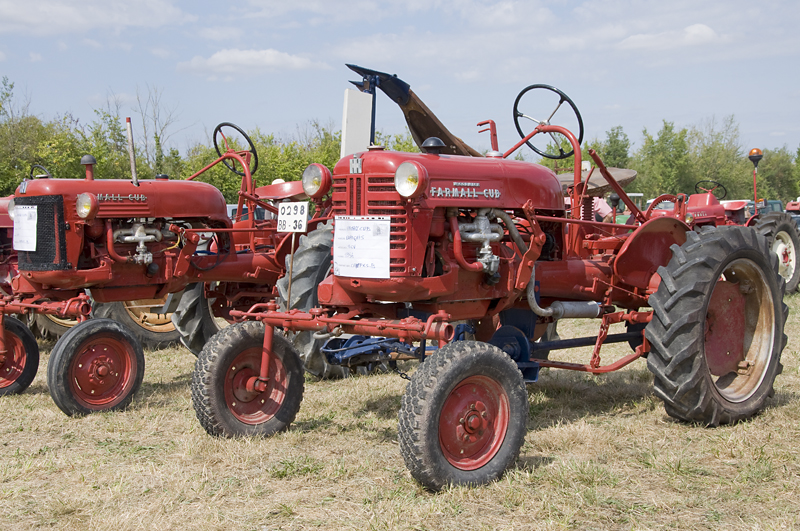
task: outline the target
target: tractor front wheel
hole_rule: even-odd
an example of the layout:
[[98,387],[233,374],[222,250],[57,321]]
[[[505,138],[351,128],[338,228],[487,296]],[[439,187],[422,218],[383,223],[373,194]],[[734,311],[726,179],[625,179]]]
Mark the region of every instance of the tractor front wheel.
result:
[[7,315],[3,318],[4,326],[3,332],[6,352],[0,354],[0,396],[18,394],[24,391],[32,382],[37,373],[39,361],[39,349],[33,334],[21,321]]
[[777,258],[771,253],[766,240],[755,232],[743,227],[722,227],[699,233],[687,232],[687,241],[681,246],[673,245],[673,256],[667,266],[659,268],[661,282],[657,291],[649,300],[655,313],[645,332],[651,348],[648,358],[648,368],[654,375],[655,392],[664,402],[666,413],[678,419],[714,426],[748,418],[759,412],[773,393],[773,381],[782,369],[780,357],[787,340],[784,329],[788,308],[783,302],[783,282],[777,278]]
[[789,214],[778,212],[770,212],[761,216],[754,226],[755,230],[767,239],[771,252],[778,257],[778,272],[786,283],[786,292],[791,293],[796,291],[800,282],[800,268],[797,263],[798,253],[800,249],[800,233],[796,224]]
[[141,385],[145,367],[145,360],[141,345],[127,327],[109,319],[90,319],[73,327],[61,337],[52,350],[47,371],[47,380],[51,396],[58,407],[69,416],[88,414],[101,411],[120,410],[128,406]]
[[207,343],[196,360],[192,381],[192,399],[197,418],[210,435],[231,437],[257,435],[270,436],[280,431],[287,429],[298,413],[303,396],[304,380],[303,368],[299,356],[286,339],[277,335],[273,336],[272,353],[269,363],[269,378],[265,391],[247,390],[247,381],[260,374],[265,329],[261,322],[247,321],[232,325],[222,330]]
[[424,486],[432,490],[439,490],[447,485],[481,485],[499,478],[517,458],[525,437],[528,413],[528,398],[522,375],[510,357],[497,347],[485,343],[470,341],[458,341],[445,346],[426,359],[412,377],[401,403],[398,434],[401,453],[413,477]]

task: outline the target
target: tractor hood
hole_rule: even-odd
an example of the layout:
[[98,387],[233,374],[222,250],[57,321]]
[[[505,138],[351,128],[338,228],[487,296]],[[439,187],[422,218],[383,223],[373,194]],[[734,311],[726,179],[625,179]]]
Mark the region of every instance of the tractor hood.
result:
[[538,164],[495,157],[474,157],[385,151],[380,148],[342,158],[337,164],[334,171],[334,194],[336,190],[337,177],[357,177],[359,173],[370,177],[370,191],[396,193],[394,182],[395,171],[403,162],[412,162],[423,168],[427,177],[421,177],[419,185],[424,188],[419,194],[415,194],[416,199],[423,207],[487,207],[507,209],[520,208],[530,199],[536,209],[565,210],[561,184],[553,171]]
[[231,225],[226,212],[226,202],[220,191],[210,184],[201,182],[177,180],[141,180],[138,187],[128,180],[109,180],[36,179],[24,181],[16,190],[15,197],[20,198],[47,196],[63,196],[66,218],[71,217],[69,212],[74,212],[76,199],[79,194],[86,193],[94,194],[97,199],[99,207],[97,218],[118,218],[122,217],[183,219],[194,218],[204,218],[221,222],[225,225]]

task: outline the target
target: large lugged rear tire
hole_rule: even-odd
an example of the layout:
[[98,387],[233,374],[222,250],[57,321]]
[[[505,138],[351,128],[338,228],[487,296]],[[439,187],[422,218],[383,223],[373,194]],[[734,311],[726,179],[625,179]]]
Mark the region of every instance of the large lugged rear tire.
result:
[[288,428],[297,415],[303,397],[304,379],[302,365],[296,352],[287,340],[277,335],[273,339],[273,355],[270,361],[267,389],[262,392],[251,392],[246,389],[247,380],[260,373],[264,333],[264,325],[253,320],[232,325],[222,330],[209,341],[196,360],[191,386],[193,403],[197,418],[210,435],[231,437],[256,435],[269,436]]
[[3,320],[4,324],[4,338],[6,353],[0,364],[0,396],[6,396],[21,393],[31,384],[37,373],[39,362],[39,349],[35,338],[31,331],[20,321],[10,316],[5,316]]
[[131,301],[106,303],[94,303],[92,312],[94,318],[108,318],[118,322],[129,328],[141,343],[144,348],[153,349],[158,349],[167,347],[178,342],[181,336],[170,319],[169,314],[157,314],[149,311],[149,307],[163,305],[163,301],[151,300],[135,300]]
[[46,340],[57,340],[79,322],[75,319],[67,318],[62,318],[54,315],[42,314],[34,312],[27,315],[27,319],[28,327],[34,335]]
[[180,337],[181,343],[197,357],[206,344],[222,327],[218,319],[214,317],[209,301],[205,296],[205,287],[203,283],[194,283],[186,287],[178,305],[171,318],[173,324]]
[[748,418],[759,412],[773,393],[773,381],[782,369],[780,357],[787,339],[783,329],[789,308],[783,303],[784,282],[777,274],[777,257],[771,253],[766,240],[751,229],[742,227],[722,227],[700,233],[687,232],[687,241],[681,246],[672,245],[673,256],[667,266],[658,268],[661,281],[657,292],[649,298],[655,313],[645,332],[651,348],[648,358],[648,368],[654,375],[655,394],[663,400],[667,414],[678,419],[714,426]]
[[[289,308],[307,311],[318,304],[317,286],[328,276],[331,269],[333,234],[333,222],[326,222],[307,234],[300,237],[294,256],[292,271],[292,287]],[[320,350],[324,341],[314,338],[312,331],[302,331],[297,333],[287,332],[288,337],[302,360],[306,371],[320,378],[338,378],[350,376],[350,368],[329,364]],[[287,307],[290,257],[286,256],[286,274],[276,282],[280,300],[281,310],[285,311]]]
[[797,254],[800,250],[800,233],[796,224],[789,214],[781,212],[769,212],[759,217],[754,227],[756,231],[767,239],[770,249],[778,258],[778,271],[785,281],[787,293],[792,293],[796,291],[800,282],[800,269],[797,262]]
[[528,413],[528,398],[522,374],[508,355],[495,346],[476,341],[457,341],[447,345],[427,358],[413,375],[402,400],[398,432],[401,453],[412,476],[424,486],[433,490],[439,490],[447,485],[481,485],[497,479],[516,461],[525,438]]

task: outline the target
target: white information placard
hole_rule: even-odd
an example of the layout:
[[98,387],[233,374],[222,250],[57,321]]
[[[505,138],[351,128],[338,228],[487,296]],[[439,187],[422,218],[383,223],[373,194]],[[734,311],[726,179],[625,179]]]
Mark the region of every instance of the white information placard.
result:
[[36,251],[37,237],[37,228],[38,214],[36,205],[16,205],[14,209],[14,223],[13,248],[18,251]]
[[346,216],[335,216],[333,254],[334,262],[334,274],[338,276],[365,278],[390,278],[390,217]]
[[278,232],[305,232],[307,229],[308,215],[308,203],[304,202],[284,202],[279,204],[278,223],[277,228]]

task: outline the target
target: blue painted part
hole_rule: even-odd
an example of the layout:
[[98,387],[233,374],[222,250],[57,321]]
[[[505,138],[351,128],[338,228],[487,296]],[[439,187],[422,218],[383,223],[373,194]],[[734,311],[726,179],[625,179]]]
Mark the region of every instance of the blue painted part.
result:
[[[367,365],[374,362],[390,361],[393,352],[419,357],[419,348],[394,338],[370,337],[357,335],[346,338],[332,338],[327,341],[321,350],[330,364],[351,366],[358,365]],[[437,346],[427,346],[425,351],[437,350]]]
[[474,334],[475,330],[473,326],[467,323],[463,323],[456,326],[455,328],[453,341],[462,341],[466,339],[465,334]]
[[538,363],[530,360],[531,345],[524,331],[516,327],[508,325],[504,325],[497,330],[489,341],[489,344],[496,346],[508,354],[511,359],[516,362],[521,371],[526,382],[537,382],[540,367]]

